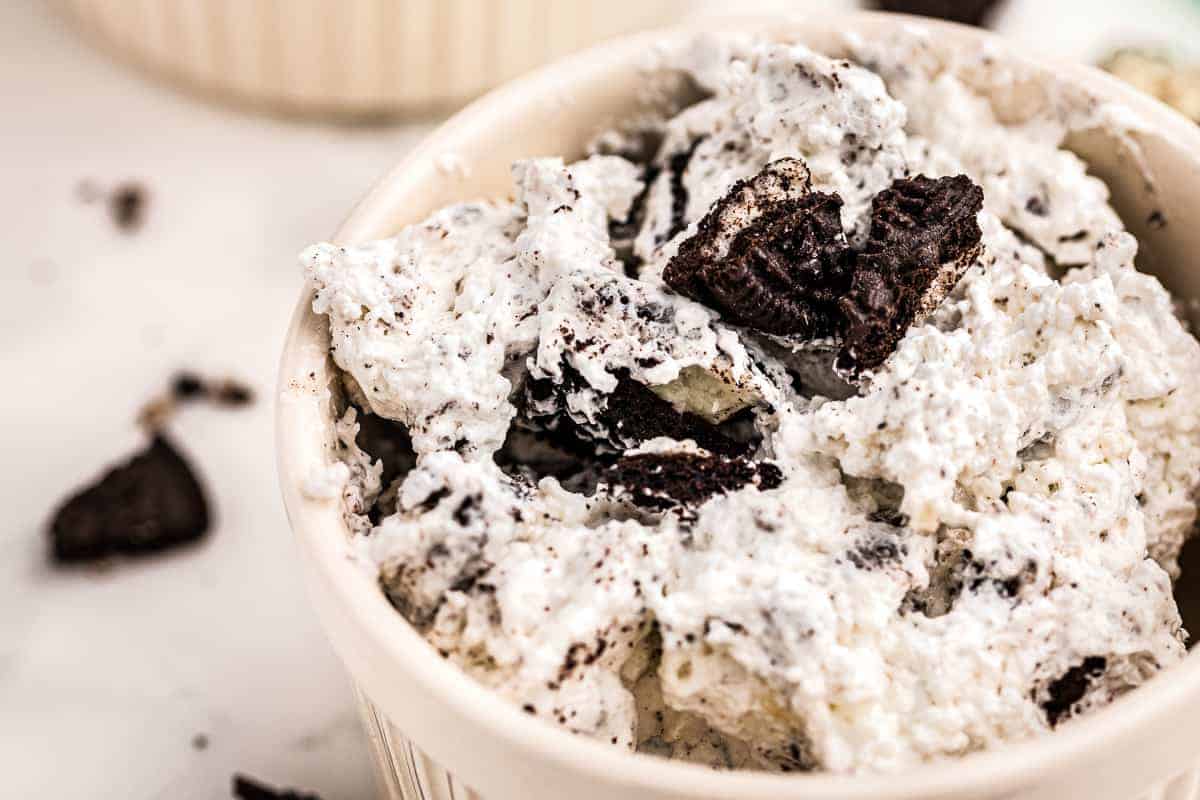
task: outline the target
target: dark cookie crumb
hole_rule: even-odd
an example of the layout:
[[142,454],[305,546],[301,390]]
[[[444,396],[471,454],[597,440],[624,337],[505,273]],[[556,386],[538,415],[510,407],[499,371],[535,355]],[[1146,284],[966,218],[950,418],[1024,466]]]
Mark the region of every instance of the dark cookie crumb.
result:
[[998,7],[1002,5],[1003,0],[874,0],[874,6],[880,10],[924,16],[934,17],[964,24],[984,26]]
[[119,185],[110,193],[108,201],[110,213],[114,222],[118,228],[124,232],[132,232],[140,228],[144,221],[148,194],[143,186],[134,182],[128,182]]
[[883,363],[911,325],[923,320],[949,292],[979,253],[982,234],[976,218],[983,205],[983,190],[964,175],[934,179],[923,176],[898,180],[873,198],[870,236],[858,257],[849,294],[840,300],[840,308],[845,317],[844,342],[838,365],[851,370],[872,369]]
[[205,384],[201,378],[193,373],[183,372],[177,375],[172,383],[172,393],[177,399],[184,400],[191,399],[203,395],[206,390]]
[[232,788],[234,798],[241,800],[320,800],[319,795],[291,790],[276,789],[247,776],[240,774],[234,774]]
[[907,554],[907,547],[895,538],[883,535],[878,535],[865,538],[857,543],[855,547],[846,552],[846,560],[859,569],[868,571],[883,568],[898,561]]
[[203,751],[207,749],[210,743],[209,737],[205,734],[201,733],[196,733],[191,740],[191,746],[194,750]]
[[145,555],[199,540],[208,531],[210,519],[208,503],[203,488],[189,464],[164,435],[156,434],[148,447],[126,463],[110,470],[97,481],[65,501],[55,514],[50,526],[53,559],[60,564],[94,561],[114,554]]
[[1052,682],[1047,689],[1048,699],[1040,704],[1052,729],[1065,717],[1069,717],[1074,707],[1085,695],[1093,680],[1103,674],[1107,666],[1107,659],[1102,656],[1088,656],[1079,664],[1070,668],[1066,673]]
[[606,480],[611,487],[621,487],[635,505],[658,510],[665,510],[679,505],[691,507],[700,505],[715,495],[729,493],[752,483],[764,491],[778,487],[782,481],[782,472],[772,463],[751,461],[745,458],[691,453],[647,453],[622,457],[607,471]]
[[231,381],[224,381],[211,388],[211,394],[214,400],[220,404],[233,407],[245,406],[251,404],[254,399],[253,390],[247,386]]

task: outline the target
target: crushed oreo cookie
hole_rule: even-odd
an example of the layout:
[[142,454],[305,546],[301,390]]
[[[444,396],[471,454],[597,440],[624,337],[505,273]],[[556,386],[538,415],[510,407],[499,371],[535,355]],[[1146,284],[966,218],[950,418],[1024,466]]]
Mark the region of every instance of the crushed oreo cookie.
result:
[[568,412],[568,395],[586,386],[586,381],[572,368],[564,363],[562,381],[556,384],[546,379],[528,381],[523,413],[535,428],[553,431],[556,446],[580,454],[597,450],[619,453],[656,437],[665,436],[678,440],[691,439],[704,449],[723,455],[739,455],[747,452],[748,444],[730,437],[719,427],[691,412],[681,412],[646,386],[631,378],[627,370],[616,370],[617,387],[605,397],[605,407],[594,424],[575,421]]
[[320,800],[319,795],[291,790],[276,789],[242,774],[235,774],[233,778],[232,788],[233,796],[239,800]]
[[845,322],[840,366],[854,370],[873,369],[884,362],[910,327],[923,321],[943,300],[978,255],[982,236],[976,217],[983,205],[983,190],[964,175],[934,179],[923,176],[899,180],[873,198],[870,234],[864,249],[858,253],[850,291],[839,303]]
[[94,483],[68,499],[55,513],[50,528],[53,559],[61,564],[90,561],[113,555],[142,555],[200,540],[209,529],[210,517],[208,503],[202,485],[188,462],[162,433],[155,435],[148,447],[126,463],[112,469]]
[[[812,201],[809,170],[800,159],[786,158],[769,163],[756,175],[736,182],[697,223],[696,232],[683,241],[664,269],[663,280],[677,292],[721,311],[733,321],[749,325],[754,319],[772,332],[801,332],[810,313],[807,290],[787,267],[793,261],[816,268],[823,277],[822,255],[832,249],[837,258],[846,245],[837,214],[841,201],[833,195],[821,195],[834,203],[834,220],[829,224],[829,205]],[[795,232],[775,223],[786,218],[790,220]]]
[[692,507],[700,505],[715,495],[736,491],[751,483],[762,490],[776,489],[782,482],[782,473],[776,465],[766,462],[755,462],[745,458],[693,453],[643,453],[622,457],[610,468],[603,478],[609,487],[620,490],[637,506],[659,510],[680,506]]
[[775,334],[811,339],[833,335],[837,316],[837,300],[848,288],[851,274],[846,260],[847,246],[840,220],[841,198],[811,191],[796,199],[786,199],[773,206],[735,235],[725,256],[714,260],[711,242],[715,227],[728,211],[719,205],[737,201],[743,188],[736,185],[701,222],[696,235],[684,242],[663,273],[665,282],[678,292],[718,310],[731,322]]
[[851,251],[841,227],[839,196],[809,191],[806,168],[794,158],[770,163],[758,176],[736,183],[700,222],[695,235],[684,242],[664,270],[664,280],[672,289],[716,309],[731,322],[797,341],[832,339],[842,343],[836,366],[850,374],[880,366],[910,327],[923,321],[943,300],[979,252],[981,232],[975,217],[982,207],[982,190],[964,175],[934,179],[923,176],[898,180],[873,198],[869,240],[860,251]]
[[1089,656],[1051,683],[1047,689],[1048,698],[1041,705],[1051,729],[1056,727],[1058,723],[1071,714],[1074,707],[1085,695],[1093,680],[1103,674],[1107,666],[1107,659],[1102,656]]
[[997,9],[1003,4],[1003,0],[874,0],[873,6],[881,10],[923,16],[933,17],[969,25],[984,26]]

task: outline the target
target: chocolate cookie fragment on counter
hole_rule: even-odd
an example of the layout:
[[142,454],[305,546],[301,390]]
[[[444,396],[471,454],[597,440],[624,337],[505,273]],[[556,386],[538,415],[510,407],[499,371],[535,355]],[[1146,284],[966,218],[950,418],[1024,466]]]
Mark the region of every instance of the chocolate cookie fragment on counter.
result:
[[841,366],[856,369],[873,369],[884,362],[910,327],[921,324],[941,303],[978,255],[983,234],[975,217],[983,207],[983,191],[965,175],[937,179],[920,176],[898,180],[871,201],[871,234],[855,262],[854,278],[848,294],[838,303],[845,318]]
[[320,800],[319,795],[291,790],[277,790],[249,777],[239,774],[234,776],[232,788],[233,796],[239,800]]
[[700,221],[695,235],[684,241],[663,272],[664,281],[674,290],[719,311],[731,322],[773,334],[798,336],[807,339],[832,335],[836,326],[837,300],[849,286],[848,248],[840,220],[842,201],[837,195],[809,191],[808,171],[797,159],[782,159],[767,165],[759,174],[735,184]]
[[622,457],[608,471],[604,479],[609,486],[622,490],[634,505],[663,511],[676,506],[698,506],[717,494],[730,493],[751,483],[764,490],[776,488],[782,481],[782,474],[776,465],[766,462],[755,462],[745,458],[686,452],[669,453],[643,453]]
[[56,512],[50,527],[53,558],[60,563],[83,562],[115,554],[136,555],[154,552],[200,539],[209,529],[210,514],[205,492],[188,462],[162,433],[155,435],[147,448],[122,465],[113,468],[97,481],[68,499]]

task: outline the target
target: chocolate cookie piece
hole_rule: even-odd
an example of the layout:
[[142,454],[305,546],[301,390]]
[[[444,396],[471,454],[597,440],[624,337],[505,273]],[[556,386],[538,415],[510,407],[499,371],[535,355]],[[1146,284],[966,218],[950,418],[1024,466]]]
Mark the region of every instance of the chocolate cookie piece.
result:
[[722,312],[724,319],[768,333],[812,339],[833,335],[837,324],[837,300],[849,287],[850,271],[846,256],[848,251],[840,220],[841,199],[837,196],[814,192],[779,204],[736,235],[725,258],[705,264],[694,248],[682,249],[664,271],[664,279],[675,290]]
[[836,327],[836,302],[850,284],[848,248],[840,220],[841,200],[837,195],[810,191],[808,169],[797,159],[778,159],[753,177],[737,182],[698,223],[696,234],[683,242],[664,270],[663,279],[674,290],[721,312],[729,321],[774,334],[813,338],[830,335]]
[[1051,729],[1056,727],[1059,722],[1070,716],[1074,707],[1085,695],[1093,680],[1103,674],[1107,666],[1107,659],[1102,656],[1089,656],[1079,664],[1072,667],[1060,677],[1051,683],[1047,689],[1048,697],[1041,705]]
[[680,412],[646,386],[632,379],[627,370],[616,370],[617,386],[605,399],[605,407],[597,416],[595,425],[577,420],[569,414],[567,396],[573,392],[590,390],[584,380],[575,370],[563,364],[563,382],[556,384],[548,380],[531,380],[527,385],[523,413],[534,427],[553,431],[557,445],[566,451],[579,453],[590,448],[619,453],[656,437],[664,436],[679,440],[690,439],[711,452],[727,455],[740,455],[748,449],[748,445],[726,436],[719,427],[690,412]]
[[838,366],[854,371],[872,369],[883,363],[910,327],[921,323],[945,298],[980,252],[982,234],[976,218],[983,205],[983,190],[964,175],[934,179],[923,176],[899,180],[873,198],[870,235],[865,247],[857,255],[850,290],[838,303],[844,319],[841,335],[843,346]]
[[317,795],[289,790],[277,790],[246,776],[238,774],[233,777],[232,793],[234,797],[240,800],[321,800]]
[[679,412],[667,401],[658,396],[648,387],[629,378],[627,374],[619,374],[617,387],[608,397],[607,407],[600,417],[602,423],[625,448],[662,436],[678,440],[691,439],[704,449],[723,455],[737,455],[745,452],[747,446],[724,435],[717,427],[692,412]]
[[662,511],[677,506],[693,507],[700,505],[715,495],[729,493],[752,483],[763,490],[777,488],[782,481],[782,474],[776,465],[766,462],[755,462],[745,458],[693,453],[644,453],[621,458],[606,472],[605,481],[611,487],[621,489],[635,505]]
[[924,16],[934,17],[960,23],[978,26],[983,26],[994,10],[1002,4],[1003,0],[875,0],[873,5],[880,10]]
[[60,563],[83,562],[114,554],[141,555],[196,541],[208,531],[210,517],[205,493],[190,465],[166,437],[160,433],[155,435],[148,447],[125,464],[113,468],[98,481],[65,501],[55,514],[50,527],[53,558]]

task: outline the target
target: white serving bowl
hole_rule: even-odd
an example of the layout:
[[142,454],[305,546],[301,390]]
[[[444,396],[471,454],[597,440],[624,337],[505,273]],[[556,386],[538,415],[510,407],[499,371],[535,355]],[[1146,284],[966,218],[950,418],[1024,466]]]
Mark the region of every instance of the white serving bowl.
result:
[[[1200,744],[1200,657],[1195,654],[1124,698],[1045,737],[889,775],[770,774],[718,771],[626,752],[566,732],[528,715],[442,660],[390,605],[373,579],[347,558],[346,532],[338,504],[309,500],[299,489],[311,470],[332,460],[334,375],[326,320],[311,313],[311,292],[305,292],[297,308],[282,357],[278,413],[278,453],[283,492],[318,613],[336,649],[359,687],[383,785],[391,798],[474,796],[494,800],[660,800],[671,798],[894,800],[901,798],[1196,798]],[[975,29],[890,15],[713,21],[619,40],[542,69],[477,101],[441,127],[375,187],[335,235],[336,242],[355,243],[385,237],[450,202],[510,193],[510,162],[533,155],[579,156],[588,138],[638,109],[644,97],[646,55],[660,42],[692,36],[700,28],[761,32],[829,52],[841,50],[847,32],[869,39],[909,24],[924,27],[943,48],[991,49],[997,68],[1018,65],[1035,79],[1021,90],[1037,94],[1039,86],[1059,85],[1121,103],[1148,127],[1134,137],[1140,153],[1101,131],[1073,137],[1072,145],[1113,188],[1114,202],[1142,244],[1142,264],[1183,297],[1200,299],[1200,129],[1164,106],[1093,69],[1020,56],[998,38]],[[1166,215],[1165,227],[1146,224],[1154,210]],[[447,158],[467,169],[446,170]]]
[[404,110],[435,110],[452,107],[532,68],[615,35],[671,22],[691,5],[686,0],[354,0],[57,0],[95,41],[114,53],[175,81],[213,95],[276,111],[341,116],[381,115]]

